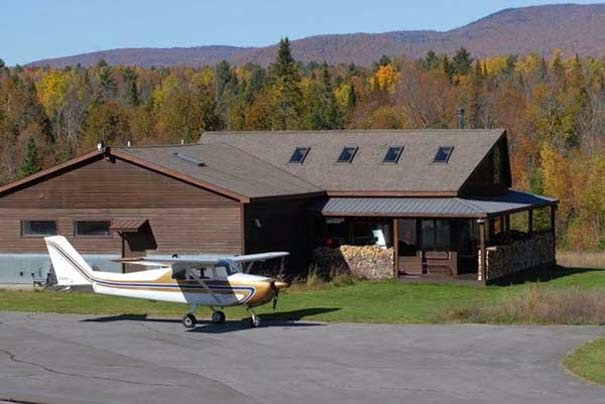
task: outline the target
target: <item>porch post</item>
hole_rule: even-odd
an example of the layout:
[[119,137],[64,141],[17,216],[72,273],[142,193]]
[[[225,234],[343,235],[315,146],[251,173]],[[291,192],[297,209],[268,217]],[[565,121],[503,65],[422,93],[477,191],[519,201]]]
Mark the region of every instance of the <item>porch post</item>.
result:
[[554,261],[556,262],[556,214],[557,206],[555,205],[551,205],[551,215],[550,220],[551,232],[553,240],[553,244],[552,245],[553,249],[552,256]]
[[[125,237],[124,232],[118,232],[121,238],[121,258],[126,258],[125,255]],[[122,263],[121,265],[122,269],[122,273],[124,273],[126,272],[126,268],[125,263]]]
[[528,234],[532,234],[533,232],[533,209],[529,209],[528,212]]
[[479,267],[480,265],[478,276],[478,280],[481,280],[485,282],[486,278],[486,267],[487,263],[486,250],[486,236],[485,219],[478,219],[477,222],[479,226],[479,232],[480,254],[480,260]]
[[399,233],[398,229],[399,225],[398,222],[399,222],[398,218],[394,218],[392,227],[393,251],[394,256],[393,259],[394,266],[393,270],[393,274],[394,278],[397,278],[399,274],[399,256],[398,252],[399,244]]

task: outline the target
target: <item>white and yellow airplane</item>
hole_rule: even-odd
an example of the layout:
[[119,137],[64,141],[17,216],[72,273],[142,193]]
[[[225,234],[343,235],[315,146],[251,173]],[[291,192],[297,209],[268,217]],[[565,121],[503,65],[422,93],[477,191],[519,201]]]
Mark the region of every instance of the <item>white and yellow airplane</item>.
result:
[[177,257],[162,259],[141,258],[137,261],[128,261],[128,264],[140,265],[150,269],[142,271],[122,274],[110,272],[94,271],[64,236],[52,236],[45,239],[58,284],[62,286],[91,285],[95,293],[145,299],[189,304],[190,310],[183,316],[182,323],[187,329],[196,326],[197,319],[194,314],[197,306],[208,306],[213,310],[212,323],[221,323],[225,321],[224,307],[242,305],[246,306],[251,315],[252,325],[256,327],[260,326],[260,319],[252,308],[273,301],[274,310],[281,289],[288,287],[287,283],[272,278],[245,273],[242,269],[246,263],[248,272],[253,262],[279,258],[287,256],[288,252],[273,252],[248,255],[205,258],[181,258]]

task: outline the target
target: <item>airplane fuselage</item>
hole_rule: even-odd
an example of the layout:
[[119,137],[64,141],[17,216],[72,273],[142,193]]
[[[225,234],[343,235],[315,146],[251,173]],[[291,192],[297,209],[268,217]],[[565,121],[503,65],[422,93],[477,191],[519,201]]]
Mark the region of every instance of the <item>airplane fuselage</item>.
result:
[[[172,273],[171,269],[161,270],[145,271],[129,274],[131,279],[125,280],[122,274],[115,274],[119,276],[106,276],[110,273],[97,273],[92,283],[93,289],[96,293],[103,294],[152,300],[208,306],[222,306],[245,305],[252,307],[269,302],[274,296],[274,290],[271,286],[272,279],[265,277],[241,273],[233,274],[222,280],[213,279],[205,280],[203,285],[196,280],[182,280],[172,279]],[[149,276],[151,272],[164,271],[158,276]],[[121,279],[117,279],[121,275]]]

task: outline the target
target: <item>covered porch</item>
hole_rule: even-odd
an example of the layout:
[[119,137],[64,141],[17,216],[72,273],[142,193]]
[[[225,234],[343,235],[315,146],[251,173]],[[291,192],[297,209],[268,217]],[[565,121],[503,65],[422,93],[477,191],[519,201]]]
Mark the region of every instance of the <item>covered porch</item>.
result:
[[557,200],[517,191],[510,191],[502,196],[485,198],[328,198],[313,208],[320,216],[316,218],[315,245],[332,248],[347,246],[375,246],[392,255],[392,277],[432,277],[468,279],[486,281],[544,264],[555,263],[555,221]]

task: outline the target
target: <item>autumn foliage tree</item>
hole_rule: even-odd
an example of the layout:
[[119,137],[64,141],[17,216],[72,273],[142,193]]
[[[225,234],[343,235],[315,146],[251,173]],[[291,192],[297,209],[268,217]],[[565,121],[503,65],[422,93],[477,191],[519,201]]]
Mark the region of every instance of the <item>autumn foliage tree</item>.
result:
[[73,66],[62,69],[0,66],[0,182],[4,183],[93,149],[100,139],[111,145],[193,142],[206,130],[255,130],[363,128],[395,129],[414,128],[456,128],[456,108],[463,107],[467,112],[467,125],[473,128],[507,128],[514,187],[557,197],[560,201],[557,227],[561,247],[589,250],[605,249],[605,77],[605,59],[564,54],[557,51],[547,58],[537,53],[477,58],[461,47],[453,56],[430,51],[420,60],[385,55],[370,66],[330,65],[314,62],[305,64],[295,61],[288,39],[284,38],[279,44],[274,63],[267,67],[251,64],[236,67],[224,61],[216,66],[196,67],[144,68],[132,66],[111,66],[103,61],[91,67]]

